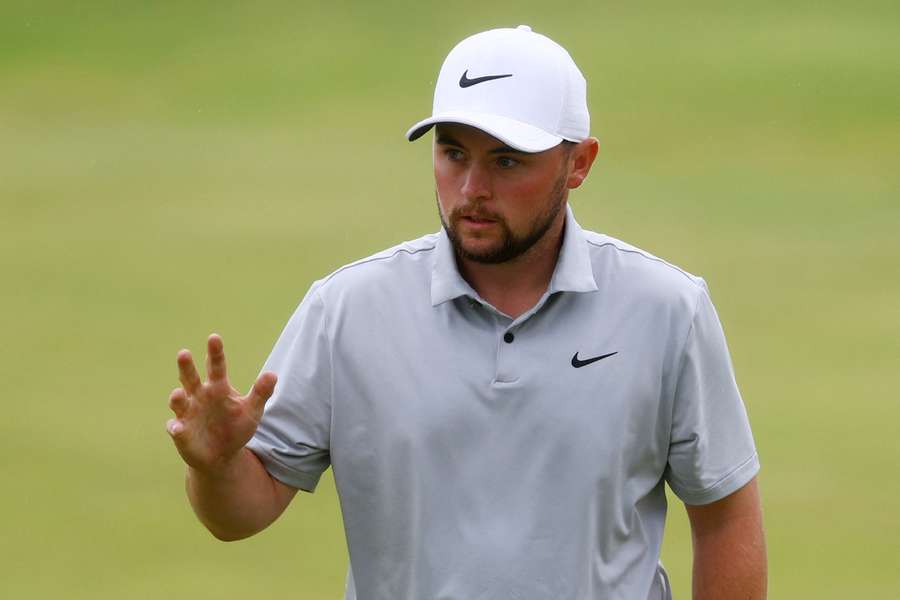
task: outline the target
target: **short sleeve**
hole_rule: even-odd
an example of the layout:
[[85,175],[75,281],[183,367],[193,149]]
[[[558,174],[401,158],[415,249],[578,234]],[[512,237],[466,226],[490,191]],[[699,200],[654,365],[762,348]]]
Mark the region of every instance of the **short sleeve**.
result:
[[666,479],[672,489],[684,503],[695,505],[707,504],[728,496],[748,483],[759,471],[759,462],[746,411],[737,386],[722,327],[704,284],[700,293],[691,325],[683,348],[673,402],[673,411]]
[[326,330],[325,307],[314,284],[289,321],[263,367],[263,371],[274,371],[278,379],[273,395],[267,403],[259,427],[247,447],[257,455],[272,476],[290,486],[313,492],[321,475],[330,465],[331,395],[331,349]]

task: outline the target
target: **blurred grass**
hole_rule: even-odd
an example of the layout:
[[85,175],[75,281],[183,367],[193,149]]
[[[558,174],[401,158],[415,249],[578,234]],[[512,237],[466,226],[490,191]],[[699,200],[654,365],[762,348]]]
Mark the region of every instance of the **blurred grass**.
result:
[[[0,4],[0,332],[0,365],[12,396],[0,428],[3,477],[0,596],[14,598],[222,598],[264,592],[312,599],[341,598],[347,557],[330,476],[314,495],[302,494],[275,527],[238,545],[217,543],[197,524],[183,495],[180,463],[163,430],[178,347],[200,348],[209,330],[225,336],[234,382],[247,386],[309,282],[348,261],[436,228],[428,144],[407,144],[401,136],[408,125],[428,112],[436,71],[448,49],[465,35],[491,27],[528,23],[567,46],[588,77],[593,126],[603,148],[591,180],[573,199],[581,224],[633,242],[707,278],[722,317],[762,458],[772,597],[891,597],[900,586],[896,567],[899,444],[895,441],[900,353],[900,79],[900,9],[893,3],[615,4],[569,2],[565,10],[533,1],[504,5],[402,3],[46,2]],[[673,498],[664,554],[679,599],[689,595],[690,540],[682,510]]]

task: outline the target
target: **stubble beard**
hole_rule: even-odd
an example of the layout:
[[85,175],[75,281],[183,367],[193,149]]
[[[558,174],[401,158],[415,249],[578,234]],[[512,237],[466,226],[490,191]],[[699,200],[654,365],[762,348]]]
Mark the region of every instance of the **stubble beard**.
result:
[[[446,218],[441,210],[439,197],[436,192],[439,216],[457,257],[481,264],[499,264],[513,260],[523,255],[545,236],[554,223],[565,203],[566,193],[566,177],[564,173],[555,183],[551,192],[551,202],[547,205],[546,210],[534,218],[528,231],[521,236],[513,233],[506,222],[500,216],[478,210],[477,205],[470,205],[457,208]],[[467,248],[458,233],[457,224],[462,218],[462,214],[472,214],[473,212],[495,221],[500,230],[500,241],[491,247],[478,251]]]

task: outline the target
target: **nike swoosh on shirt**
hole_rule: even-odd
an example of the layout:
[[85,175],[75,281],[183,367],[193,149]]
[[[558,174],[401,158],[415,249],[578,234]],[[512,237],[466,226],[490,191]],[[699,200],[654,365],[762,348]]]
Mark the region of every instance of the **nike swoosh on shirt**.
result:
[[612,356],[618,353],[614,352],[590,358],[582,360],[578,358],[578,351],[572,357],[571,363],[574,368],[580,368],[601,360]]
[[514,76],[510,74],[489,75],[470,79],[467,76],[467,69],[462,75],[459,81],[459,86],[462,88],[466,88],[484,82]]

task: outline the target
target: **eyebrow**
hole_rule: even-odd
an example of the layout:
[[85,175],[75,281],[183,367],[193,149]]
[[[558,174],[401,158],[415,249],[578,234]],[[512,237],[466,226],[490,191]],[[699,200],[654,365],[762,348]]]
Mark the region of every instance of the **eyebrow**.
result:
[[[452,137],[446,134],[439,134],[436,138],[436,143],[442,145],[456,146],[461,148],[465,148],[465,146]],[[527,153],[505,145],[489,150],[489,154],[507,154],[526,155]]]

